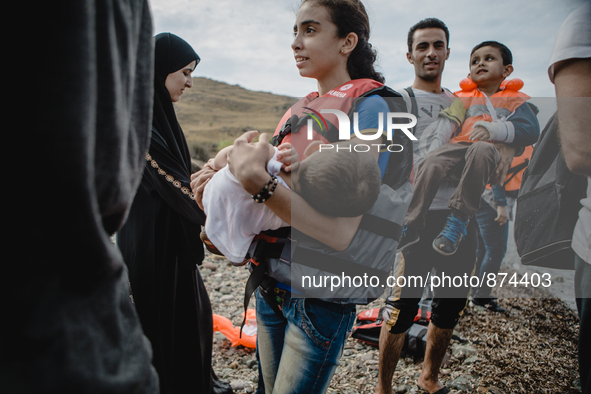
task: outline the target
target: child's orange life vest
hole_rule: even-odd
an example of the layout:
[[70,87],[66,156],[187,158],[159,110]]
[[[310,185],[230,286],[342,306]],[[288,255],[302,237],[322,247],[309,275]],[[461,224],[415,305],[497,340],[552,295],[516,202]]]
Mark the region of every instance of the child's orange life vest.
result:
[[460,82],[461,90],[454,93],[454,95],[461,98],[466,110],[466,116],[459,134],[453,138],[450,142],[475,142],[469,139],[474,126],[477,121],[492,121],[502,119],[507,117],[531,97],[519,91],[524,85],[523,81],[519,79],[506,80],[501,84],[500,91],[489,97],[491,103],[497,113],[497,119],[494,120],[487,105],[487,98],[485,94],[477,88],[476,84],[469,78],[466,78]]

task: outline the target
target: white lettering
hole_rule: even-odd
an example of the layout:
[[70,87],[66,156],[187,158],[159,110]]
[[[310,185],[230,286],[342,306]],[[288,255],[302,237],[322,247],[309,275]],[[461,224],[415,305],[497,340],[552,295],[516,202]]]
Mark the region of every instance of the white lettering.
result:
[[378,139],[382,134],[384,129],[383,120],[383,113],[380,112],[378,115],[379,117],[379,121],[378,128],[375,134],[361,134],[358,123],[358,114],[356,111],[353,118],[354,120],[353,125],[355,134],[359,139],[368,141]]
[[[392,144],[387,147],[387,149],[388,151],[394,153],[398,153],[402,151],[404,149],[402,145],[398,144]],[[393,150],[392,146],[393,147],[395,147],[400,148],[397,150]]]
[[[395,129],[400,129],[410,140],[417,141],[417,138],[408,130],[417,125],[417,119],[413,114],[405,113],[395,113],[387,112],[387,138],[391,141]],[[335,114],[338,120],[339,140],[343,141],[351,139],[351,126],[349,117],[343,112],[339,110],[329,109],[321,109],[319,113],[326,114]],[[362,140],[366,141],[379,139],[382,135],[384,130],[383,117],[383,113],[378,113],[379,119],[378,124],[378,128],[374,134],[361,134],[358,122],[358,112],[353,113],[353,129],[355,136]],[[312,140],[313,136],[312,119],[308,119],[307,124],[308,131],[307,136],[308,140]],[[393,118],[406,118],[411,121],[408,123],[393,123]]]
[[313,124],[312,119],[308,119],[307,122],[307,136],[308,140],[312,140],[313,138]]
[[[417,119],[413,114],[405,113],[390,113],[390,111],[387,115],[387,136],[388,140],[392,140],[393,130],[399,129],[410,139],[417,142],[417,138],[407,129],[414,127],[417,123]],[[392,123],[393,118],[400,117],[411,119],[411,123],[401,124],[396,124]]]
[[350,140],[350,121],[348,115],[343,112],[339,110],[325,109],[321,109],[319,113],[323,114],[327,113],[336,115],[339,123],[339,140]]

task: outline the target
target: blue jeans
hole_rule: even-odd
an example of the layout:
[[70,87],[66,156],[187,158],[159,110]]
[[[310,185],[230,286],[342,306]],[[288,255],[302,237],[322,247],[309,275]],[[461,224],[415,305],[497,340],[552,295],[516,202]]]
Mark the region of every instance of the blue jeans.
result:
[[[493,220],[497,217],[497,211],[483,200],[481,200],[480,209],[475,213],[475,218],[478,224],[478,239],[476,268],[475,272],[481,279],[485,275],[494,274],[496,280],[496,275],[499,271],[501,264],[506,252],[507,246],[509,227],[508,222],[503,225],[501,225]],[[487,277],[484,277],[484,281],[480,287],[473,289],[473,297],[478,298],[489,298],[493,288],[488,286]]]
[[256,295],[257,329],[257,350],[266,394],[311,393],[324,393],[328,388],[341,356],[345,343],[351,332],[356,315],[355,305],[341,305],[308,298],[292,298],[290,292],[283,292],[280,303],[285,320],[277,315],[257,290]]

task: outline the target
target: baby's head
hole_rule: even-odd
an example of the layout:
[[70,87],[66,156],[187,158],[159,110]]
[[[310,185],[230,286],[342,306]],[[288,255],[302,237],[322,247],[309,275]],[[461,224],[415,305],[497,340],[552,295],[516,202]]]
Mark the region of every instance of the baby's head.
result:
[[492,86],[500,86],[504,79],[508,77],[513,71],[513,59],[512,54],[508,47],[496,41],[486,41],[479,44],[472,49],[470,57],[470,78],[480,89]]
[[297,180],[292,179],[294,191],[304,198],[313,208],[324,215],[336,217],[352,217],[362,215],[372,207],[379,195],[381,184],[381,176],[379,168],[373,156],[368,152],[327,150],[319,152],[315,152],[300,163]]

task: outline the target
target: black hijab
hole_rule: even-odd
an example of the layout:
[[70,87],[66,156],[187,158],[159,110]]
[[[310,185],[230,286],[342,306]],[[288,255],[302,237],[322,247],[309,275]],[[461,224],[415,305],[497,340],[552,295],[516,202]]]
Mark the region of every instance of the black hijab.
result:
[[[200,58],[188,43],[176,35],[169,33],[162,33],[155,36],[155,53],[154,100],[152,130],[153,136],[150,151],[156,150],[160,152],[159,159],[159,165],[166,168],[173,177],[184,183],[189,183],[188,177],[191,173],[191,159],[184,135],[178,122],[170,95],[165,85],[167,76],[183,68],[193,61],[199,64]],[[180,167],[187,170],[177,174],[175,168]]]
[[150,178],[150,184],[156,188],[166,203],[178,213],[180,222],[188,248],[187,252],[192,256],[181,260],[189,262],[186,266],[195,270],[195,263],[200,264],[204,258],[203,246],[199,238],[201,227],[204,223],[206,217],[194,200],[190,198],[190,177],[192,170],[190,153],[182,130],[177,120],[173,104],[165,82],[168,75],[182,69],[193,61],[199,64],[200,58],[188,43],[179,37],[170,33],[162,33],[155,36],[155,56],[154,97],[151,141],[149,151],[152,161],[148,163],[143,176]]

